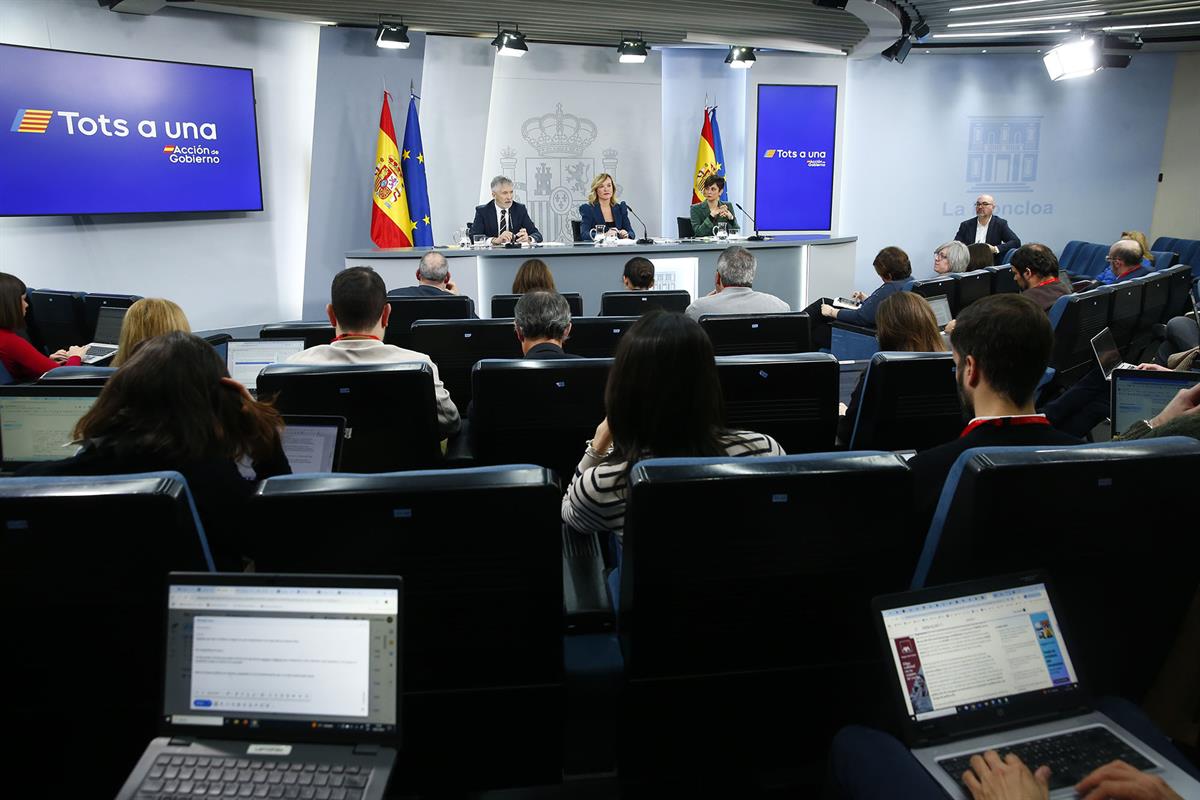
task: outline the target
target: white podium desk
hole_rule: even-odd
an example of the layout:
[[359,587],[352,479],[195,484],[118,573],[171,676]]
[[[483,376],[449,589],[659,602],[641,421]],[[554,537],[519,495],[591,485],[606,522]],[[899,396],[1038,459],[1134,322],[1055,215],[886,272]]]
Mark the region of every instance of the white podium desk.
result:
[[[817,235],[781,235],[759,243],[742,240],[692,241],[646,245],[597,246],[590,243],[562,244],[508,249],[501,247],[481,250],[452,247],[434,248],[448,259],[451,275],[461,292],[473,298],[480,317],[489,317],[491,296],[510,293],[513,279],[521,263],[530,258],[540,258],[549,265],[559,291],[582,293],[585,315],[599,315],[601,293],[621,290],[624,263],[636,255],[651,259],[656,265],[656,289],[688,289],[694,298],[708,293],[713,287],[717,258],[726,247],[737,244],[753,251],[758,262],[754,289],[778,296],[800,311],[815,297],[844,295],[853,288],[857,237],[833,237]],[[389,289],[414,285],[418,259],[431,248],[372,248],[346,252],[344,266],[368,266],[380,273]]]

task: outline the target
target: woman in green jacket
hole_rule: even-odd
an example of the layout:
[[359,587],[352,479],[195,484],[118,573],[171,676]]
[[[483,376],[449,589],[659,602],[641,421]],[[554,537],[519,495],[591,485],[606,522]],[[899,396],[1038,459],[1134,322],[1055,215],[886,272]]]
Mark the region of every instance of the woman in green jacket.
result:
[[710,175],[703,182],[704,201],[691,206],[690,213],[694,237],[714,236],[714,225],[721,222],[727,223],[729,233],[737,232],[739,228],[732,209],[732,203],[720,202],[720,197],[725,188],[725,180],[722,176]]

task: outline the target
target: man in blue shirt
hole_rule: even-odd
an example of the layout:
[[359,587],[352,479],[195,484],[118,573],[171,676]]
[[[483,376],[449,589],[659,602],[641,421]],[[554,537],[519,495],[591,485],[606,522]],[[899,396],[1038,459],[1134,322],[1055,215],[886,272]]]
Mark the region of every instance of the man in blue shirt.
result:
[[1149,270],[1142,264],[1142,248],[1136,241],[1123,239],[1116,242],[1111,247],[1106,261],[1108,265],[1103,272],[1096,277],[1101,284],[1114,284],[1149,274]]

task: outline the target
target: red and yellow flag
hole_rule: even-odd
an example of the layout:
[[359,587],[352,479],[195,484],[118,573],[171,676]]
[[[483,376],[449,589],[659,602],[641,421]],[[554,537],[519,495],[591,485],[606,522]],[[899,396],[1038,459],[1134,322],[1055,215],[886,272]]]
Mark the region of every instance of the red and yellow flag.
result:
[[713,132],[708,107],[704,111],[704,120],[699,141],[695,172],[693,178],[693,191],[691,204],[699,203],[703,199],[703,182],[708,175],[717,174],[719,167],[715,153]]
[[414,227],[410,217],[401,164],[387,93],[385,91],[381,114],[377,144],[376,163],[372,195],[371,238],[377,247],[412,247],[412,235]]

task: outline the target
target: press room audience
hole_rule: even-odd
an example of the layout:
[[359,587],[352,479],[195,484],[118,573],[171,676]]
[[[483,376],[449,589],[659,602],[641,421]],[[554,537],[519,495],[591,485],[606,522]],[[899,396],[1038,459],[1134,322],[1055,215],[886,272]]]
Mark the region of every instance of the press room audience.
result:
[[959,273],[968,271],[970,260],[970,252],[965,244],[957,241],[951,241],[943,244],[934,251],[934,261],[933,268],[935,273],[943,275],[951,273]]
[[1138,242],[1128,239],[1120,239],[1112,245],[1106,258],[1107,266],[1096,278],[1099,283],[1108,285],[1122,282],[1149,274],[1150,270],[1143,264],[1143,254],[1142,247]]
[[157,336],[176,331],[191,333],[191,327],[181,307],[172,301],[161,298],[144,298],[134,302],[127,311],[123,319],[118,345],[118,350],[111,362],[111,366],[119,367],[131,357],[142,342]]
[[726,185],[725,178],[715,175],[710,175],[703,180],[703,200],[691,206],[690,216],[694,237],[705,237],[714,235],[716,224],[725,223],[728,232],[733,233],[739,230],[732,204],[720,199]]
[[25,285],[18,277],[5,273],[0,273],[0,359],[13,381],[30,381],[55,368],[65,365],[76,366],[81,364],[86,348],[74,346],[58,351],[47,358],[20,334],[26,327],[26,315],[28,308]]
[[782,313],[792,311],[787,303],[776,296],[753,290],[753,285],[756,275],[756,258],[752,252],[741,246],[731,246],[722,251],[718,259],[714,281],[715,287],[707,296],[697,299],[686,308],[685,313],[690,317],[697,320],[705,314],[737,314]]
[[640,256],[636,256],[626,261],[622,278],[622,282],[625,289],[633,291],[644,291],[653,289],[655,281],[655,266],[651,260]]
[[851,298],[860,304],[856,309],[837,308],[825,303],[820,303],[820,314],[824,317],[859,326],[871,328],[875,327],[878,306],[888,297],[898,292],[910,290],[913,282],[911,264],[908,256],[901,248],[892,246],[883,248],[876,256],[872,265],[883,283],[869,295],[859,291],[854,292]]
[[241,569],[240,518],[258,480],[292,472],[279,440],[283,422],[278,412],[268,403],[254,400],[242,385],[229,377],[224,361],[204,339],[179,331],[146,340],[108,380],[91,410],[80,419],[73,434],[82,447],[72,458],[27,466],[19,472],[25,476],[105,475],[170,470],[179,471],[186,480],[220,569]]
[[733,456],[784,455],[784,451],[772,437],[747,431],[732,431],[725,426],[724,400],[710,340],[698,323],[686,316],[652,308],[630,327],[620,340],[605,389],[606,416],[587,445],[562,503],[562,520],[574,530],[623,532],[629,472],[635,462],[652,457]]
[[1071,293],[1071,285],[1061,278],[1058,259],[1050,249],[1043,244],[1031,243],[1017,249],[1011,258],[1010,267],[1014,280],[1024,295],[1039,305],[1044,311],[1048,311],[1060,297]]
[[433,372],[433,384],[438,414],[439,432],[444,437],[456,432],[460,425],[460,416],[439,376],[438,369],[428,355],[382,342],[391,311],[383,279],[369,267],[352,267],[343,270],[334,277],[331,288],[331,301],[326,308],[328,319],[335,329],[335,337],[331,344],[312,347],[288,357],[288,363],[327,364],[368,364],[410,362],[422,362],[430,365]]
[[1007,251],[1020,246],[1021,241],[1008,225],[1007,220],[993,215],[996,207],[994,196],[984,194],[979,196],[975,202],[976,217],[962,222],[954,238],[958,241],[969,245],[975,243],[986,244],[994,257],[993,263],[999,263]]
[[563,344],[569,336],[571,328],[571,318],[569,304],[562,295],[551,291],[531,291],[519,297],[514,310],[514,328],[524,357],[530,359],[578,358],[563,351]]
[[542,259],[532,258],[523,262],[519,267],[512,283],[512,294],[521,294],[537,290],[556,292],[557,290],[552,273],[548,265]]

